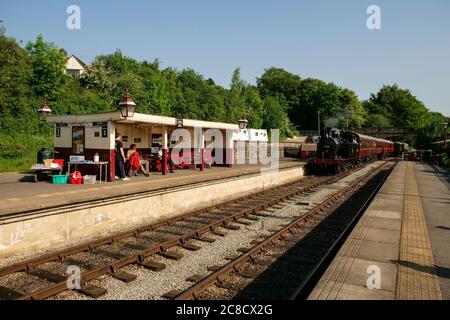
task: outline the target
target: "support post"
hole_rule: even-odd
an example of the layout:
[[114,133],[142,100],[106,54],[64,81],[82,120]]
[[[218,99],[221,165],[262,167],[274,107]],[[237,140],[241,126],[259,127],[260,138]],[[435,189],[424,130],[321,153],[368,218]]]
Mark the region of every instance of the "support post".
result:
[[200,139],[199,143],[199,147],[201,154],[201,171],[204,171],[205,161],[204,163],[204,158],[205,136],[204,131],[205,130],[201,129]]
[[232,169],[234,160],[233,151],[234,147],[233,134],[233,130],[226,130],[226,143],[225,145],[226,147],[224,155],[224,165]]
[[166,175],[168,171],[167,169],[168,165],[168,133],[167,126],[163,126],[162,131],[162,160],[161,167],[162,175]]

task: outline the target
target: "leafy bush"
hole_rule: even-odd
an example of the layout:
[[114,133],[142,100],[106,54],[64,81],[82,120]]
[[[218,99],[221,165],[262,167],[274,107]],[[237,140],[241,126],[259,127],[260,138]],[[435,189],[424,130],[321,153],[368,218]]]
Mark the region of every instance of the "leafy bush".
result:
[[11,136],[3,134],[0,134],[0,171],[13,171],[17,169],[24,169],[23,167],[36,162],[37,151],[43,148],[52,148],[52,137],[48,136],[41,136],[19,135]]
[[443,163],[445,167],[450,168],[450,159],[446,153],[443,153]]

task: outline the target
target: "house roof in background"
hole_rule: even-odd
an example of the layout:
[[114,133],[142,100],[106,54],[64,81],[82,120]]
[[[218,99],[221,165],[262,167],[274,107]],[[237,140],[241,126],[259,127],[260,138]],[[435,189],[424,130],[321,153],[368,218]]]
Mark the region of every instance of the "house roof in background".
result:
[[[84,70],[87,66],[88,65],[81,60],[81,59],[74,55],[71,55],[69,58],[68,56],[67,65],[71,62],[69,61],[73,58]],[[71,69],[73,68],[69,68],[67,69]]]

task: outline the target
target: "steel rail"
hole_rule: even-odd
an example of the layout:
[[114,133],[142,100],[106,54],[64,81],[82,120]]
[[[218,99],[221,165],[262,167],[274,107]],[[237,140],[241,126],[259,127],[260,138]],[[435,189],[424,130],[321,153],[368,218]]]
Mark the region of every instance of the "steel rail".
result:
[[62,262],[67,256],[86,251],[91,251],[100,246],[110,244],[115,241],[117,241],[131,237],[136,237],[145,232],[153,231],[163,226],[169,226],[174,223],[182,221],[186,219],[198,216],[214,209],[227,208],[229,205],[236,204],[243,201],[257,197],[264,197],[265,194],[269,194],[279,189],[284,189],[299,183],[303,182],[302,179],[296,181],[256,193],[244,196],[206,208],[185,213],[179,216],[170,218],[131,230],[118,233],[114,235],[91,241],[65,249],[64,249],[35,258],[30,259],[8,266],[0,268],[0,277],[16,272],[27,272],[42,264],[57,261]]
[[[212,207],[181,216],[176,217],[134,230],[125,232],[109,237],[97,240],[42,257],[27,261],[16,266],[7,267],[0,270],[0,276],[21,271],[30,272],[37,266],[44,263],[55,261],[64,262],[65,258],[76,253],[87,251],[93,252],[99,246],[108,244],[125,238],[134,237],[138,237],[140,233],[154,230],[161,226],[169,226],[174,223],[208,212],[212,208],[217,208],[226,207],[230,204],[235,204],[248,199],[263,197],[266,195],[272,196],[273,192],[288,190],[288,192],[280,192],[275,196],[266,201],[224,217],[213,222],[197,228],[182,235],[151,246],[138,252],[113,261],[91,271],[82,274],[82,283],[84,284],[103,275],[108,274],[113,275],[118,272],[120,268],[130,264],[142,264],[147,257],[154,254],[161,253],[172,247],[185,244],[187,240],[194,239],[199,239],[204,234],[213,231],[218,227],[225,226],[231,222],[238,222],[239,219],[244,218],[258,211],[275,205],[288,199],[302,194],[326,184],[334,182],[347,176],[353,172],[352,170],[331,177],[327,177],[320,181],[307,186],[299,186],[293,190],[288,189],[297,184],[301,184],[302,180],[297,181],[280,186],[272,188],[268,190],[216,205]],[[41,300],[67,290],[67,284],[65,280],[45,288],[25,295],[19,298],[19,300]]]
[[372,191],[364,203],[346,226],[344,230],[340,233],[338,237],[328,249],[327,251],[302,282],[296,289],[290,297],[289,300],[295,300],[306,299],[316,284],[336,255],[365,211],[366,211],[388,178],[395,167],[399,163],[396,161],[393,166],[390,167],[388,172]]
[[324,206],[329,206],[345,196],[345,195],[353,190],[363,181],[364,181],[370,177],[376,172],[380,170],[385,166],[387,162],[374,169],[356,180],[309,211],[266,239],[249,250],[237,258],[211,274],[202,280],[181,293],[174,298],[176,300],[184,300],[199,299],[204,291],[213,284],[222,282],[225,276],[233,272],[238,273],[241,266],[250,260],[254,260],[255,256],[268,247],[274,244],[274,242],[282,238],[287,233],[291,233],[295,227],[296,228],[308,221],[308,219],[314,217],[319,212],[324,211]]

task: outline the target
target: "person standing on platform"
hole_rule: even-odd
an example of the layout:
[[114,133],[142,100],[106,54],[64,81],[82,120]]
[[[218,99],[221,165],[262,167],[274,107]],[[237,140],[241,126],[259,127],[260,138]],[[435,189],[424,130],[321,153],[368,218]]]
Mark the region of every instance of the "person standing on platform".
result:
[[123,148],[122,137],[120,133],[116,133],[115,150],[115,159],[116,171],[118,175],[117,177],[116,175],[116,179],[120,179],[124,181],[126,181],[130,180],[130,179],[126,177],[124,165],[126,160]]

